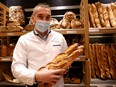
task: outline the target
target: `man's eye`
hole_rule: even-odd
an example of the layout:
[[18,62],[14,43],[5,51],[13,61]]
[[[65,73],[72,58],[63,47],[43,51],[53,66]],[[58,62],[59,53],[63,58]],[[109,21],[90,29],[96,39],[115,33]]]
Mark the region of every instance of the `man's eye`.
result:
[[39,19],[44,18],[42,16],[38,16],[38,18],[41,18]]
[[50,20],[50,17],[45,18],[48,20]]

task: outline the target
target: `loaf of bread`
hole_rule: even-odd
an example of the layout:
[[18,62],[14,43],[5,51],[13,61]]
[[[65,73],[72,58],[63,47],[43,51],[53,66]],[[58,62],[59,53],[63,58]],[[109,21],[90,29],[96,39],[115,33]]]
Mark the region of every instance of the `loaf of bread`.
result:
[[101,28],[100,20],[99,19],[97,9],[95,5],[93,4],[91,4],[91,5],[93,9],[93,13],[95,24],[97,28]]
[[1,47],[2,52],[1,50],[1,56],[3,57],[7,56],[7,49],[8,49],[7,45],[3,44]]
[[112,77],[112,79],[116,79],[116,75],[115,72],[116,74],[115,62],[116,64],[115,57],[116,56],[115,53],[112,53],[115,51],[112,51],[112,46],[108,45],[107,46],[108,59],[110,69],[110,73]]
[[58,20],[55,18],[51,18],[50,23],[50,25],[59,24]]
[[[82,54],[84,47],[85,46],[81,45],[80,46],[76,43],[70,46],[69,47],[65,52],[58,55],[54,58],[52,62],[51,62],[45,66],[39,69],[38,71],[42,70],[43,68],[48,67],[48,69],[54,69],[52,70],[61,69],[66,69],[73,63],[76,58],[77,58]],[[46,84],[42,83],[43,82],[39,83],[39,87],[44,87],[45,84],[47,86],[45,87],[51,87],[50,84]]]
[[100,60],[98,59],[100,64],[99,65],[101,76],[102,79],[106,79],[109,78],[110,80],[111,77],[109,71],[109,66],[108,68],[109,65],[107,59],[107,54],[106,56],[107,50],[106,52],[105,44],[101,44],[100,46],[101,50],[101,59]]
[[94,60],[95,56],[95,48],[94,44],[89,44],[89,54],[90,60],[91,72],[91,76],[92,78],[96,78],[95,71],[94,66],[95,68],[94,64],[95,66],[94,62],[96,62],[96,60]]
[[108,6],[108,11],[110,22],[112,27],[116,27],[116,19],[114,13],[113,15],[114,9],[112,11],[113,4],[112,7],[110,3]]
[[74,77],[72,78],[71,78],[70,82],[73,84],[80,84],[81,83],[81,79],[79,78]]
[[55,18],[51,18],[50,23],[50,29],[60,29],[60,26],[58,20]]
[[[22,6],[10,6],[9,9],[9,20],[8,25],[21,25],[21,26],[25,24],[25,19],[24,10]],[[12,22],[12,23],[11,24],[11,22]]]
[[64,29],[69,29],[71,26],[70,22],[66,19],[64,17],[60,22],[60,27]]
[[35,25],[31,24],[27,24],[24,28],[24,30],[28,31],[32,31],[34,29]]
[[112,10],[115,17],[116,19],[116,1],[114,4],[112,1],[111,6]]
[[23,30],[23,27],[21,26],[7,26],[8,31],[11,32],[18,32]]
[[63,19],[64,17],[66,19],[70,22],[74,19],[76,19],[76,14],[75,13],[71,11],[67,11],[64,15]]
[[95,4],[98,9],[98,12],[100,20],[102,27],[110,27],[111,25],[110,26],[109,16],[107,11],[107,7],[102,3],[99,2],[95,3]]
[[83,28],[83,24],[80,20],[76,18],[77,19],[73,19],[71,22],[71,27],[72,29]]
[[94,27],[95,28],[96,27],[94,17],[93,13],[93,9],[90,3],[88,6],[90,19],[90,23],[91,23],[90,27]]

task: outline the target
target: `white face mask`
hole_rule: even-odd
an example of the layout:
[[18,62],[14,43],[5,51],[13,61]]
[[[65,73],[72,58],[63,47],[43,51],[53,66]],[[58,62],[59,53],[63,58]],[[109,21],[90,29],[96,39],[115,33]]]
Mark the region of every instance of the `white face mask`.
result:
[[42,32],[46,32],[50,27],[50,22],[42,21],[37,21],[35,25],[35,27],[38,31]]

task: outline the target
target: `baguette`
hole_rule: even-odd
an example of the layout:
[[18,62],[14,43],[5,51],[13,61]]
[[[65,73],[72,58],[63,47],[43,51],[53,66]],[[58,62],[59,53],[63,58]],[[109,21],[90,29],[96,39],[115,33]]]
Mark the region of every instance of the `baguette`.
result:
[[112,26],[112,27],[116,27],[116,19],[114,14],[113,13],[111,6],[111,4],[109,4],[108,7],[108,11],[110,22]]
[[[39,71],[45,68],[46,67],[48,67],[48,69],[56,70],[57,69],[66,69],[72,64],[74,60],[82,54],[84,47],[85,46],[81,45],[80,46],[76,43],[70,46],[69,47],[66,51],[63,52],[65,53],[62,53],[57,56],[52,60],[54,61],[52,61],[45,66],[39,69],[38,71]],[[39,85],[39,87],[44,87],[46,85],[48,87],[52,87],[50,86],[52,85],[41,82]],[[64,74],[62,73],[64,72],[60,73],[60,74]]]

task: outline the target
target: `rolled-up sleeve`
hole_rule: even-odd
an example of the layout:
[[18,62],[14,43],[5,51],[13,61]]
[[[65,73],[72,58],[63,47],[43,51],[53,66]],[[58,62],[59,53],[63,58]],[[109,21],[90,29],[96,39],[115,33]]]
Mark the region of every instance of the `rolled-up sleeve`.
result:
[[27,52],[28,47],[27,47],[24,39],[20,37],[15,47],[13,55],[13,59],[11,67],[12,72],[14,77],[19,80],[19,81],[25,83],[23,84],[32,85],[35,83],[35,76],[36,70],[28,69],[28,65],[27,61],[28,57]]

